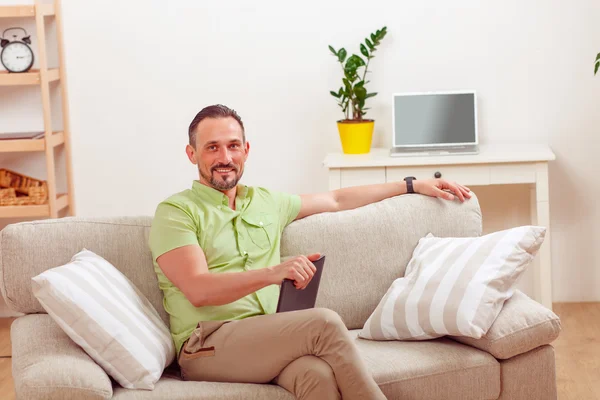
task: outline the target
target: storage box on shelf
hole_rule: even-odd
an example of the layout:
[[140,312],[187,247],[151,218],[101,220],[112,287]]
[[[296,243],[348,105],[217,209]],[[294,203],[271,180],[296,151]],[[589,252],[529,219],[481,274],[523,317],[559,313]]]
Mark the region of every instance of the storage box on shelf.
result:
[[[23,218],[42,217],[59,218],[59,212],[66,209],[69,215],[75,215],[72,175],[69,114],[64,58],[62,24],[60,0],[56,0],[51,4],[43,4],[36,0],[34,4],[7,6],[0,6],[0,18],[17,18],[30,17],[35,18],[38,47],[35,57],[39,64],[38,69],[32,69],[23,73],[12,73],[0,70],[0,92],[4,86],[40,85],[44,126],[44,135],[40,138],[32,138],[0,140],[0,153],[20,152],[25,157],[27,152],[44,152],[45,156],[47,180],[42,181],[4,169],[0,170],[0,207],[0,218]],[[46,25],[45,17],[55,18],[59,65],[55,68],[49,68],[47,60],[45,32]],[[63,130],[53,131],[50,104],[50,82],[58,82],[62,99],[62,108]],[[66,194],[57,194],[54,148],[64,146],[65,153],[67,190]],[[3,182],[14,179],[19,183],[4,184]]]
[[5,169],[0,169],[0,186],[4,192],[0,196],[0,206],[12,206],[41,205],[47,203],[48,197],[48,188],[46,182],[12,171]]

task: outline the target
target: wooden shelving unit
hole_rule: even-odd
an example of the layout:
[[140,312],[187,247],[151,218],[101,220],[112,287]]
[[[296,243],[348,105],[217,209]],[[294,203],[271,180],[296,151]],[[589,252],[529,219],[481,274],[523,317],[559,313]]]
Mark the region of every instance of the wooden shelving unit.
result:
[[[31,71],[24,73],[9,73],[5,71],[0,71],[0,86],[12,86],[33,85],[37,85],[41,84],[41,75],[40,71],[29,70]],[[48,82],[52,82],[60,80],[60,74],[59,69],[55,68],[47,71]]]
[[[31,70],[25,73],[9,73],[5,71],[0,71],[0,92],[3,86],[17,86],[40,85],[43,112],[44,130],[44,138],[32,139],[0,140],[0,153],[11,153],[44,152],[45,156],[48,188],[48,203],[41,205],[11,206],[0,206],[0,218],[40,218],[44,217],[57,218],[60,211],[68,209],[68,215],[75,215],[72,172],[70,134],[69,113],[64,58],[61,7],[60,0],[54,0],[54,4],[42,4],[37,0],[31,5],[0,6],[0,18],[17,18],[30,17],[35,18],[38,46],[36,57],[39,64],[39,70]],[[55,18],[59,57],[59,66],[55,68],[48,68],[46,49],[45,26],[45,17]],[[62,99],[62,109],[63,131],[52,131],[50,100],[50,86],[51,82],[58,82]],[[58,194],[56,186],[56,176],[54,150],[58,146],[65,146],[66,175],[68,188],[66,194]]]
[[44,16],[55,16],[55,4],[36,4],[34,5],[26,5],[4,6],[0,6],[0,18],[13,17],[11,18],[28,17],[34,17],[38,14]]

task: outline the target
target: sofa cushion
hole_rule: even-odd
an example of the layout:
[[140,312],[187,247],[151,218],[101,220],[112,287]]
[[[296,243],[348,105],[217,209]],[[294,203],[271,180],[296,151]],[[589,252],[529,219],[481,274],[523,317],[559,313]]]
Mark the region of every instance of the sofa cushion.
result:
[[122,273],[100,256],[85,249],[74,255],[69,263],[46,271],[32,279],[33,292],[48,313],[73,341],[82,347],[105,371],[125,388],[134,389],[152,389],[163,373],[164,369],[175,359],[175,349],[169,330],[147,299]]
[[502,310],[490,328],[486,335],[479,339],[470,338],[461,336],[451,338],[460,342],[488,352],[498,359],[507,359],[519,354],[524,353],[543,345],[549,344],[557,338],[561,330],[560,318],[550,310],[533,300],[523,293],[517,290],[510,299],[506,301]]
[[16,318],[11,327],[12,355],[12,371],[16,396],[20,399],[44,399],[49,400],[110,399],[113,394],[112,384],[108,376],[101,367],[90,358],[78,345],[74,343],[52,319],[48,314],[34,314]]
[[8,225],[0,233],[0,288],[7,304],[12,310],[27,314],[46,312],[34,296],[31,289],[31,278],[48,269],[68,263],[73,255],[82,249],[86,248],[100,255],[117,268],[148,298],[166,324],[170,321],[162,304],[163,296],[158,286],[157,278],[152,265],[152,258],[147,242],[152,217],[130,217],[96,218],[69,217],[53,220],[42,220]]
[[356,339],[356,343],[361,355],[384,393],[390,399],[466,400],[473,399],[497,399],[500,393],[500,364],[489,354],[446,338],[417,342],[385,341],[373,341],[357,338],[359,330],[354,330],[350,332]]
[[[500,391],[500,364],[489,354],[447,339],[411,343],[394,341],[386,342],[375,342],[357,338],[358,329],[350,333],[355,339],[360,353],[370,371],[388,399],[468,400],[473,399],[483,400],[498,398]],[[114,399],[196,399],[202,400],[249,399],[271,399],[292,400],[294,396],[280,387],[273,385],[232,384],[226,383],[181,381],[172,374],[166,375],[157,383],[153,391],[129,391],[118,387],[114,387]]]
[[505,302],[514,292],[514,286],[526,268],[534,258],[544,240],[546,227],[523,226],[491,233],[482,237],[468,238],[438,238],[429,234],[420,240],[406,269],[406,276],[396,279],[364,326],[360,336],[367,339],[382,340],[424,340],[449,335],[457,335],[479,339],[486,333],[502,309]]
[[395,279],[404,276],[404,271],[419,240],[430,232],[439,237],[472,237],[481,235],[481,213],[476,195],[464,202],[443,200],[419,195],[402,195],[352,210],[314,215],[294,222],[287,227],[283,234],[281,253],[282,257],[319,252],[327,256],[317,300],[317,307],[331,308],[340,315],[349,329],[362,328],[365,322]]
[[286,390],[276,385],[231,383],[209,382],[183,381],[170,377],[163,377],[157,383],[153,391],[128,390],[119,387],[115,387],[113,400],[162,400],[166,399],[173,400],[288,400],[294,400],[295,396]]

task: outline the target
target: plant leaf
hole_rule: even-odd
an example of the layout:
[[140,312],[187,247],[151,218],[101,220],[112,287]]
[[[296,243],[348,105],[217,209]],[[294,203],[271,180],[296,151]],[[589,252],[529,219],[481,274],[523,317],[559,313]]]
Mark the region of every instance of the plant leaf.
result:
[[350,90],[352,86],[349,80],[345,78],[342,79],[345,86],[348,92]]
[[365,45],[363,44],[360,45],[360,50],[361,54],[362,54],[366,57],[368,58],[369,57],[369,53]]
[[596,75],[600,67],[600,59],[598,62],[597,60],[594,71],[594,75]]
[[347,55],[347,51],[343,48],[341,48],[338,52],[338,58],[341,63],[343,63],[345,60]]
[[359,101],[363,101],[363,106],[364,104],[364,100],[366,97],[367,93],[365,88],[363,87],[355,87],[354,90],[354,92],[356,96]]
[[353,55],[349,57],[346,64],[346,68],[348,69],[355,70],[360,67],[366,65],[363,59],[359,56],[355,54],[353,54]]
[[344,68],[344,72],[347,78],[350,80],[354,81],[356,75],[357,65],[353,62],[347,62],[345,67]]
[[365,83],[362,79],[361,81],[357,83],[354,87],[355,89],[359,87],[363,87]]
[[600,61],[600,54],[599,52],[596,58],[596,62]]
[[335,50],[331,45],[327,46],[329,47],[329,50],[334,54],[332,55],[338,56],[338,54]]
[[373,43],[367,38],[366,40],[365,38],[365,42],[371,51],[372,50],[374,49]]
[[373,97],[377,95],[377,92],[372,92],[374,93],[369,93],[365,96],[365,100],[366,99]]
[[340,96],[341,95],[337,95],[339,94],[333,91],[330,91],[330,94],[334,97],[339,98]]
[[379,40],[383,39],[387,33],[387,27],[384,26],[381,30],[379,30],[377,35]]
[[373,42],[375,43],[377,40],[375,39],[377,39],[374,33],[371,33],[370,37]]
[[353,83],[358,77],[358,76],[355,69],[351,70],[345,70],[344,72],[346,77],[349,81]]

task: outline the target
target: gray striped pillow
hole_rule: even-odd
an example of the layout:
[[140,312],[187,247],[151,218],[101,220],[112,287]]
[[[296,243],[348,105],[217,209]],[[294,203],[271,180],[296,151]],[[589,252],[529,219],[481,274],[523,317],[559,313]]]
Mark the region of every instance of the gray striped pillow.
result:
[[111,376],[123,387],[131,389],[153,389],[166,367],[174,360],[175,352],[170,332],[146,297],[119,271],[105,259],[85,249],[75,255],[68,264],[47,270],[32,279],[33,293],[47,312],[71,339],[75,342]]
[[512,296],[515,284],[528,264],[532,261],[544,240],[546,227],[524,226],[473,238],[438,238],[430,234],[420,240],[406,269],[405,276],[395,280],[358,335],[364,339],[383,340],[424,340],[448,335],[481,338],[488,330],[502,309],[504,302]]

